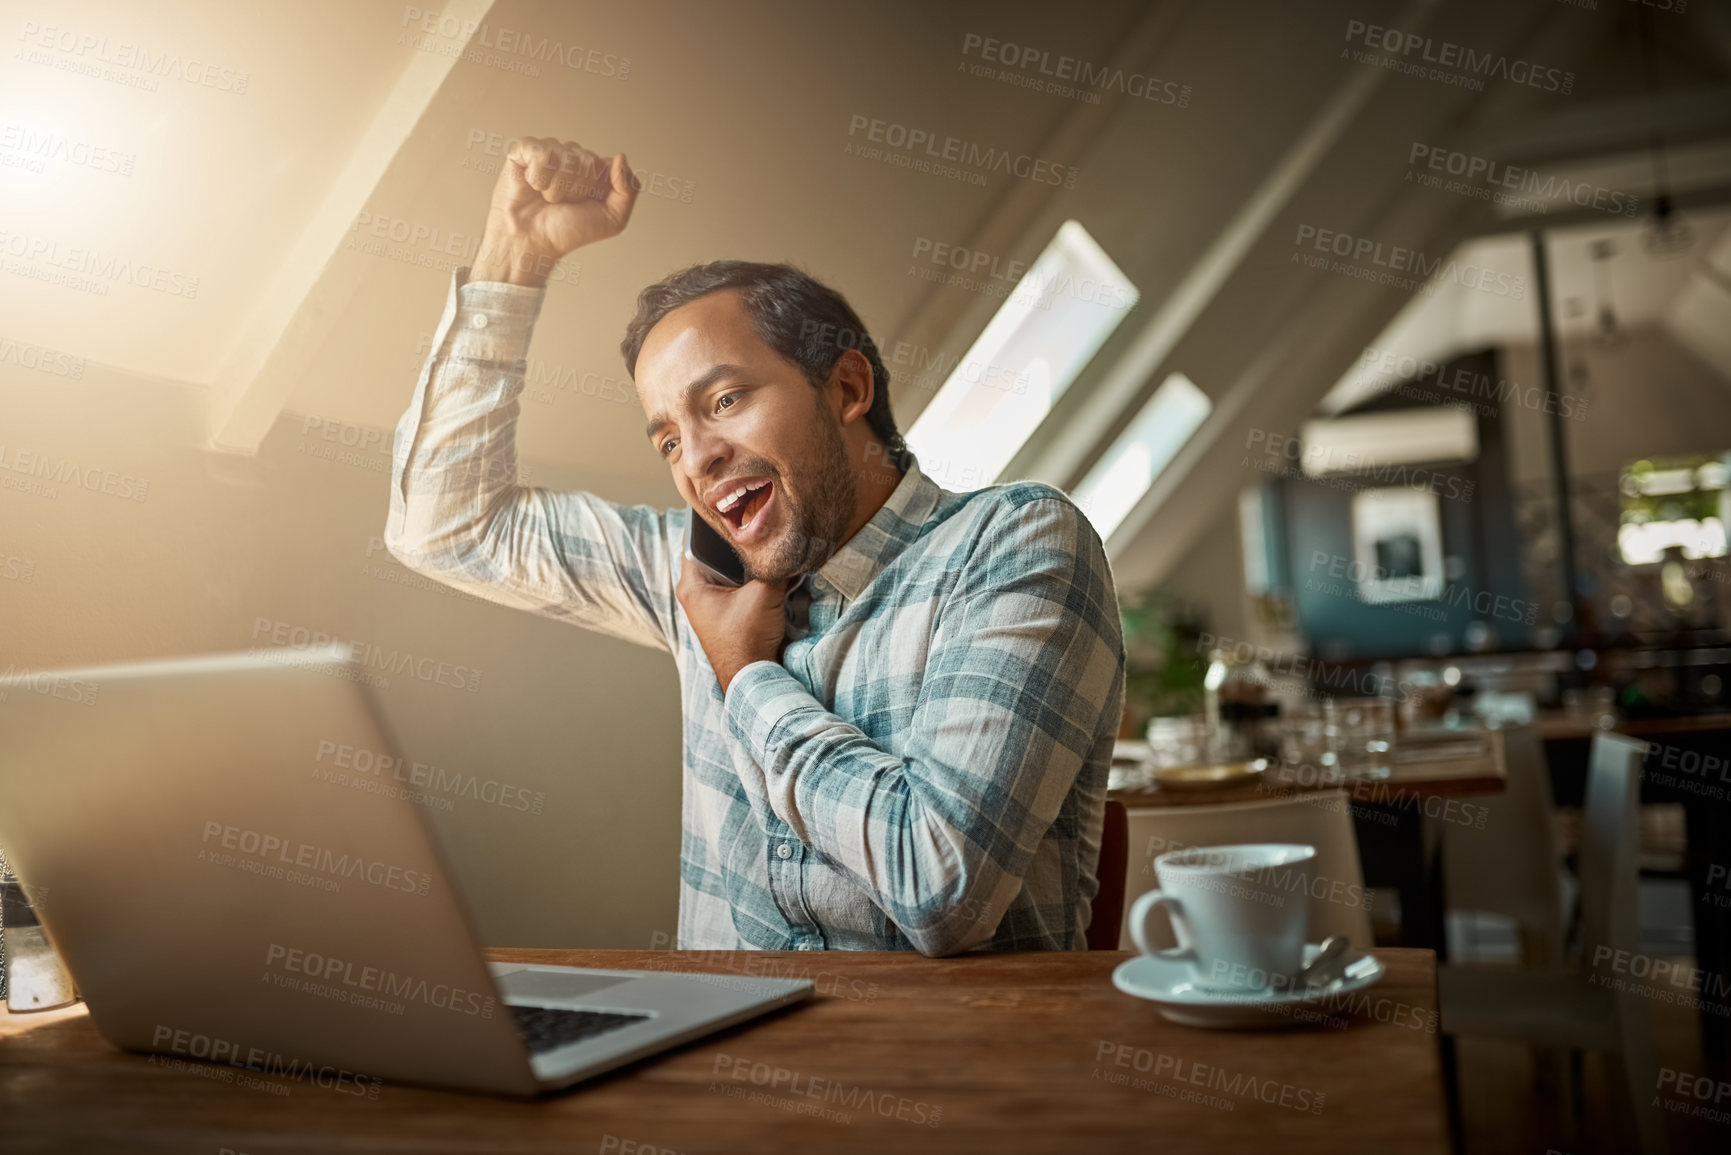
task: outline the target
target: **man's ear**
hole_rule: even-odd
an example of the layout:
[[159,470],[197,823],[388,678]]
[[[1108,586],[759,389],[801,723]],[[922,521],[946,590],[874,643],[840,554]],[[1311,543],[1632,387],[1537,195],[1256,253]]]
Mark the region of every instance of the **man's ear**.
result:
[[840,424],[845,426],[864,416],[869,412],[875,396],[875,378],[870,362],[856,349],[844,350],[831,372],[831,383],[838,388],[839,409],[837,414]]

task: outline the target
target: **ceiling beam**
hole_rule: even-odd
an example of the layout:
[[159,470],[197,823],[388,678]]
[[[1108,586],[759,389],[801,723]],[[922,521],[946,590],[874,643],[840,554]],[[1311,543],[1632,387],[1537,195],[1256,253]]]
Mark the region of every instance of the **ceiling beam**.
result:
[[[1337,88],[1320,111],[1135,336],[1131,345],[1104,375],[1085,402],[1039,454],[1024,475],[1060,486],[1069,486],[1116,421],[1140,397],[1154,373],[1215,298],[1271,224],[1312,177],[1320,163],[1362,111],[1390,73],[1377,67],[1355,69]],[[1434,0],[1417,0],[1401,18],[1401,28],[1421,29],[1436,6]]]
[[[988,208],[965,240],[968,249],[1009,255],[1026,253],[1030,264],[1067,216],[1058,187],[1044,182],[1012,181]],[[899,324],[889,329],[895,339],[923,348],[968,348],[1002,303],[991,296],[964,300],[935,282],[914,297]],[[1188,0],[1151,4],[1118,41],[1107,67],[1127,73],[1150,70],[1162,49],[1168,46],[1192,8]],[[1122,101],[1104,101],[1097,104],[1077,103],[1063,116],[1049,134],[1031,150],[1039,156],[1085,158],[1128,105]],[[919,415],[913,405],[931,402],[936,391],[918,388],[903,377],[899,389],[892,383],[895,406],[902,428],[910,428]]]
[[447,0],[440,15],[471,29],[467,37],[450,39],[451,54],[413,51],[397,81],[358,140],[314,214],[262,290],[211,391],[207,426],[211,447],[228,453],[254,454],[365,276],[366,262],[337,260],[345,237],[415,130],[493,5],[493,0]]
[[[1538,228],[1553,230],[1581,227],[1622,225],[1627,218],[1608,214],[1603,209],[1573,207],[1540,213],[1524,213],[1497,218],[1475,231],[1477,235],[1491,236],[1528,231]],[[1672,208],[1676,214],[1686,217],[1689,213],[1719,209],[1731,204],[1731,186],[1721,185],[1671,194]],[[1651,219],[1652,200],[1645,198],[1638,219]]]
[[1664,141],[1672,145],[1731,136],[1731,85],[1714,85],[1652,94],[1641,94],[1572,107],[1509,125],[1487,124],[1480,132],[1464,137],[1460,146],[1465,151],[1509,162],[1570,159],[1650,149],[1656,126],[1663,126]]
[[[1297,299],[1249,307],[1259,315],[1286,319],[1226,379],[1209,417],[1106,543],[1115,568],[1129,586],[1159,582],[1182,559],[1199,533],[1220,531],[1222,511],[1240,486],[1266,476],[1248,469],[1240,451],[1250,430],[1294,431],[1365,345],[1399,312],[1402,302],[1386,294],[1365,296],[1360,283],[1339,278],[1311,287]],[[1263,199],[1281,207],[1323,197],[1343,172],[1362,184],[1372,172],[1383,189],[1379,207],[1362,216],[1364,235],[1402,236],[1427,251],[1446,252],[1468,236],[1485,211],[1477,201],[1417,195],[1395,167],[1373,162],[1352,132],[1359,115],[1388,115],[1388,107],[1342,86],[1280,166],[1274,169],[1231,227],[1244,230],[1242,251],[1230,251],[1235,239],[1224,233],[1186,281],[1203,299],[1166,321],[1158,313],[1139,337],[1143,361],[1131,364],[1134,349],[1101,383],[1117,385],[1119,407],[1136,403],[1166,361],[1186,358],[1185,334],[1221,296],[1241,311],[1256,297],[1245,297],[1233,275],[1268,225],[1256,211]],[[1504,49],[1548,60],[1580,60],[1593,43],[1594,31],[1579,21],[1557,20],[1552,10],[1480,10],[1516,35]],[[1502,122],[1531,95],[1513,88],[1466,98],[1455,117],[1456,129],[1439,128],[1440,136],[1453,137],[1476,118]],[[1043,480],[1072,485],[1076,476],[1057,477],[1058,468],[1087,466],[1092,448],[1077,435],[1067,447],[1069,458],[1049,456]],[[1341,143],[1324,166],[1305,164],[1304,147],[1313,138]],[[1424,98],[1407,86],[1386,93],[1389,101],[1422,102]],[[1176,292],[1160,312],[1183,309]],[[1294,185],[1286,188],[1282,170],[1291,168]],[[1115,428],[1106,412],[1100,436]]]

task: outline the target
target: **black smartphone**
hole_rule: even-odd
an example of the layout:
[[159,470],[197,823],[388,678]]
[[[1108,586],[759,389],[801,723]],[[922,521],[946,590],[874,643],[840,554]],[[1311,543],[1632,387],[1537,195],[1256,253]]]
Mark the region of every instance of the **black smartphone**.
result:
[[714,580],[730,586],[739,587],[746,581],[742,560],[728,541],[694,510],[689,510],[685,557],[701,565]]

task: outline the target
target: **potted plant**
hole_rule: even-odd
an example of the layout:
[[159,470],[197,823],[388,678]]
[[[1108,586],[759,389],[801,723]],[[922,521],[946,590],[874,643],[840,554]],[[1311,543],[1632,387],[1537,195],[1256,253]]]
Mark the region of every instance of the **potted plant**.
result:
[[1121,738],[1142,738],[1152,718],[1196,715],[1203,709],[1206,656],[1198,649],[1206,625],[1198,610],[1177,594],[1159,587],[1150,587],[1120,599],[1120,615],[1126,653],[1126,681],[1125,710],[1119,734]]

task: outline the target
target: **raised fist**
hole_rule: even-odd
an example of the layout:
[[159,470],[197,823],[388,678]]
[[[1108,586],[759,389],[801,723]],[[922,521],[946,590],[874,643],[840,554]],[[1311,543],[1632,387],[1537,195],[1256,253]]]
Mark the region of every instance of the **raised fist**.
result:
[[622,152],[605,159],[573,142],[545,138],[522,138],[511,141],[492,195],[485,235],[472,276],[476,279],[499,279],[532,284],[543,284],[554,263],[574,249],[617,235],[627,226],[639,189]]

